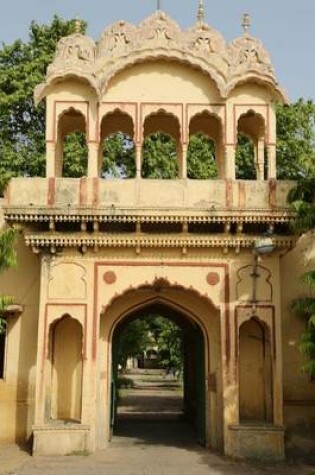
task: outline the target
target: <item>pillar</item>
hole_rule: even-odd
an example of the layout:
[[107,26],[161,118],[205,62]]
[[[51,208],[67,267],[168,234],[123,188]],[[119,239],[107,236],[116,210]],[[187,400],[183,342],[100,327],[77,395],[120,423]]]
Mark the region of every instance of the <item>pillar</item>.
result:
[[95,178],[99,176],[99,144],[96,142],[89,142],[88,145],[89,154],[88,161],[88,177],[91,178]]
[[141,178],[142,159],[142,145],[141,143],[137,143],[135,147],[136,153],[136,178]]
[[46,177],[48,178],[55,177],[56,175],[56,143],[54,142],[46,142]]
[[259,181],[263,181],[264,179],[264,150],[265,146],[264,139],[259,139],[257,145],[257,180]]
[[236,146],[231,144],[232,145],[226,145],[225,148],[225,154],[224,152],[225,158],[225,177],[223,178],[235,180],[235,160]]
[[187,177],[187,161],[188,145],[187,143],[183,143],[178,145],[178,162],[179,178],[184,179],[188,178]]
[[270,144],[272,145],[268,145],[267,149],[268,163],[268,179],[276,178],[277,177],[276,166],[276,144]]

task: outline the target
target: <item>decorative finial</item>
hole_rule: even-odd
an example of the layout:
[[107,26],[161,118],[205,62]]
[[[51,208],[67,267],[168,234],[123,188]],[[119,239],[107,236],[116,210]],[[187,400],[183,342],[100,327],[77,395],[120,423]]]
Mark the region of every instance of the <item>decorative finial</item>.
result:
[[244,32],[245,36],[246,35],[249,33],[250,25],[251,27],[250,15],[249,13],[245,13],[243,16],[243,20],[242,25]]
[[205,23],[205,15],[204,0],[199,0],[199,3],[197,15],[197,21],[200,23]]
[[82,22],[78,15],[75,19],[75,32],[76,34],[80,34],[82,31]]

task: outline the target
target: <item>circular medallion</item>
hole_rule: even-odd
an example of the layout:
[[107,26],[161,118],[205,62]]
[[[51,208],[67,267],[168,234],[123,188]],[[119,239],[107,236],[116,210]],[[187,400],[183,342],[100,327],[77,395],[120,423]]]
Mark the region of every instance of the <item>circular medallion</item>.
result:
[[103,278],[104,282],[109,285],[113,284],[115,283],[117,278],[115,272],[111,271],[108,271],[104,273]]
[[220,280],[220,277],[218,273],[214,272],[209,272],[206,278],[208,284],[212,286],[214,286],[218,284]]

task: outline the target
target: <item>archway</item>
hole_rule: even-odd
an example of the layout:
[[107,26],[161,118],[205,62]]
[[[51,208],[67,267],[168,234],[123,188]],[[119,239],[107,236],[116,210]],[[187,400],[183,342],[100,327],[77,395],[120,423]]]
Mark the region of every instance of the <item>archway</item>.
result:
[[[145,285],[137,289],[131,289],[120,295],[115,297],[102,314],[100,325],[100,376],[108,373],[108,380],[100,382],[99,426],[98,433],[105,447],[115,429],[116,415],[115,402],[118,361],[117,356],[119,335],[129,322],[153,313],[161,315],[176,323],[183,331],[184,361],[182,414],[178,421],[190,426],[192,436],[190,440],[217,449],[222,448],[223,438],[221,344],[220,311],[213,306],[212,302],[191,289],[185,289],[177,285],[172,286],[167,282],[150,285]],[[134,434],[129,437],[138,436]]]
[[[139,375],[144,378],[138,392],[134,390],[131,410],[136,412],[129,412],[127,422],[138,421],[147,423],[159,421],[159,426],[164,423],[168,430],[171,424],[177,423],[178,429],[177,433],[182,431],[191,432],[191,438],[202,445],[206,445],[205,400],[205,346],[203,333],[199,325],[190,318],[176,309],[170,307],[165,303],[153,303],[140,308],[125,316],[115,328],[113,335],[112,359],[111,418],[111,429],[114,433],[120,433],[116,428],[127,426],[123,411],[118,412],[120,404],[118,393],[122,393],[119,383],[119,368],[121,344],[121,337],[130,326],[129,322],[148,320],[154,315],[172,323],[180,330],[182,351],[182,364],[180,370],[170,356],[169,362],[160,366],[166,372],[156,374],[153,370],[145,369],[143,373],[140,368],[136,373],[131,371],[129,375]],[[143,389],[147,388],[145,376],[149,382],[151,391],[143,396]],[[169,391],[176,390],[177,394],[173,397]],[[139,363],[143,367],[147,366],[146,361]],[[176,370],[181,372],[177,379]],[[137,433],[137,427],[130,432]],[[163,388],[158,384],[164,381]],[[177,380],[178,384],[174,385],[174,380]],[[164,361],[168,358],[164,354]]]

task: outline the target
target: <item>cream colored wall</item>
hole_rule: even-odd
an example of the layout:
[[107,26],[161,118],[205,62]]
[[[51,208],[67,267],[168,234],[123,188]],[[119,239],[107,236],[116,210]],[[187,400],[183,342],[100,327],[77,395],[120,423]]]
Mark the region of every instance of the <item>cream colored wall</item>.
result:
[[[176,63],[164,61],[148,61],[142,64],[138,64],[119,73],[111,80],[105,93],[103,99],[107,101],[120,102],[130,102],[131,100],[135,102],[193,103],[211,103],[220,102],[220,96],[214,82],[204,74],[192,68]],[[132,90],[132,100],[130,92]]]
[[[0,381],[0,417],[1,423],[0,442],[12,442],[18,440],[23,441],[31,435],[31,427],[34,421],[35,389],[35,371],[37,348],[37,331],[39,296],[39,265],[38,258],[25,245],[22,237],[19,237],[17,244],[18,265],[16,269],[6,271],[0,275],[0,283],[1,295],[10,295],[15,303],[23,306],[23,313],[17,317],[9,317],[8,326],[6,353],[5,378]],[[2,212],[0,203],[0,222],[3,226]]]
[[296,247],[281,259],[281,289],[282,311],[283,341],[283,351],[284,365],[283,369],[284,379],[284,408],[285,424],[290,428],[297,426],[310,426],[315,424],[315,381],[310,381],[308,375],[302,372],[301,368],[306,360],[298,349],[298,343],[300,338],[306,327],[306,321],[301,317],[297,316],[292,312],[291,307],[293,300],[308,295],[307,287],[299,280],[300,276],[306,272],[315,269],[315,237],[314,232],[303,236],[298,242]]

